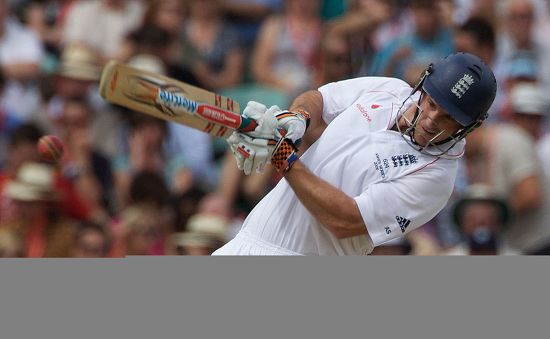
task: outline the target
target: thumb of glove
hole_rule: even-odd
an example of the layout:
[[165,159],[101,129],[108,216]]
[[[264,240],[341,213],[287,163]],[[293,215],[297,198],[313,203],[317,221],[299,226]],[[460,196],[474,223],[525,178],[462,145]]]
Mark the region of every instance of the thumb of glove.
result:
[[266,112],[268,108],[264,105],[258,102],[253,101],[249,101],[247,105],[243,111],[243,115],[247,115],[246,116],[256,120],[261,118]]

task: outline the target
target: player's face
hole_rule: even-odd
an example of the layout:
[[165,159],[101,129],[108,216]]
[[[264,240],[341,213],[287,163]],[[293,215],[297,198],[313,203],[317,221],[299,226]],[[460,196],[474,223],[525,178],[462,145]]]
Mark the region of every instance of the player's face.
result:
[[448,139],[462,127],[459,123],[450,116],[448,112],[439,105],[436,102],[432,97],[425,93],[422,97],[419,107],[421,111],[417,121],[414,133],[414,138],[416,143],[423,147],[430,143],[435,144]]

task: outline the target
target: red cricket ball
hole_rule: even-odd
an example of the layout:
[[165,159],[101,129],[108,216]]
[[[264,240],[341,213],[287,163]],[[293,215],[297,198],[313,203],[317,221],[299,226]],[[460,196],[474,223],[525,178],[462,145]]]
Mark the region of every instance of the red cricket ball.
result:
[[47,135],[40,138],[37,145],[37,148],[41,158],[46,162],[55,163],[59,161],[63,154],[64,150],[64,144],[62,140],[56,136],[52,135]]

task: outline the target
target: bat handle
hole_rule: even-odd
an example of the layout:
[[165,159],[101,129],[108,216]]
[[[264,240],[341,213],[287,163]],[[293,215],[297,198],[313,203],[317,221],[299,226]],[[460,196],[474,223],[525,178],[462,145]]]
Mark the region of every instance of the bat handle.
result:
[[239,131],[242,132],[250,132],[255,130],[258,125],[258,123],[253,119],[248,117],[242,116],[241,117],[241,122],[239,127],[238,128]]

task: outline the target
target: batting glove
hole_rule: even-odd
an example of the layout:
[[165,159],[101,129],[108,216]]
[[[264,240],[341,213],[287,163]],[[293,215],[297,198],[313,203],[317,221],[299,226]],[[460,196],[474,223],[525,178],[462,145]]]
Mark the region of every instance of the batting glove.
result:
[[310,119],[309,113],[304,110],[298,110],[294,111],[281,111],[275,114],[277,121],[277,131],[279,132],[279,136],[292,141],[293,146],[298,146],[309,125]]
[[274,115],[281,110],[278,106],[273,106],[268,109],[265,105],[251,100],[243,111],[243,116],[249,117],[256,121],[258,125],[253,132],[247,132],[247,135],[254,138],[273,139],[278,138],[277,129],[277,120]]
[[260,174],[267,163],[271,160],[277,144],[277,140],[260,138],[255,138],[243,133],[235,132],[227,139],[227,141],[237,162],[237,166],[241,170],[247,175],[251,174],[253,170]]

